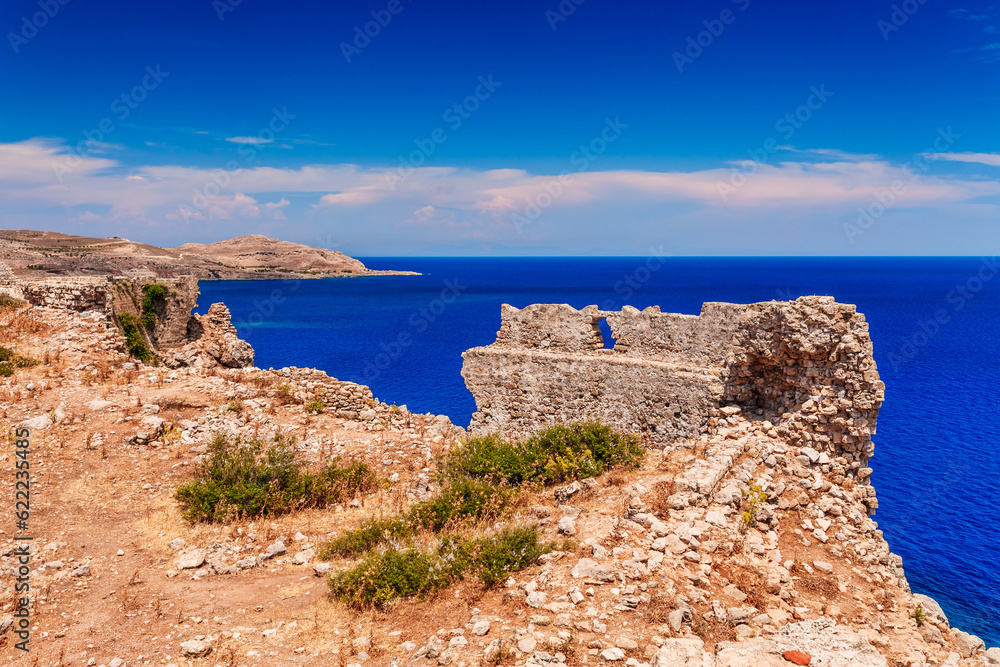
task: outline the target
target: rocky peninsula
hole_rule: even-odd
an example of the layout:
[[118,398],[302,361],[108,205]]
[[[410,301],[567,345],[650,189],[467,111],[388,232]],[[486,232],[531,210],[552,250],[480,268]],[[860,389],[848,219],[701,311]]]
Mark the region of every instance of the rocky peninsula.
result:
[[[10,372],[0,379],[0,427],[31,430],[30,655],[16,649],[22,609],[17,592],[21,547],[12,519],[0,534],[0,657],[9,665],[361,665],[720,667],[808,665],[827,667],[989,667],[1000,664],[1000,651],[951,625],[935,601],[910,591],[904,568],[870,515],[878,503],[871,481],[877,413],[884,396],[864,318],[853,306],[818,297],[749,305],[705,304],[700,317],[661,313],[658,309],[605,311],[550,304],[504,309],[496,343],[466,352],[463,375],[478,407],[468,431],[441,417],[378,401],[368,388],[304,368],[257,369],[250,346],[237,337],[224,304],[214,304],[204,316],[190,315],[199,294],[195,278],[96,277],[34,280],[0,272],[0,342]],[[641,465],[522,493],[506,521],[534,527],[553,548],[493,587],[460,580],[431,596],[404,600],[387,608],[359,609],[332,598],[325,577],[356,566],[353,558],[325,557],[321,545],[376,517],[392,517],[441,492],[439,469],[447,454],[471,435],[496,432],[525,437],[542,428],[582,418],[596,418],[639,439],[645,450]],[[228,438],[292,438],[299,459],[316,466],[338,458],[366,463],[381,482],[332,507],[311,507],[278,516],[213,523],[186,521],[174,495],[206,459],[218,435]],[[598,324],[606,319],[617,342],[606,346]],[[17,455],[8,447],[0,461],[13,474]],[[13,508],[12,485],[3,498]]]
[[53,277],[100,276],[172,278],[182,276],[192,276],[200,280],[256,280],[393,275],[417,275],[409,271],[381,271],[368,269],[363,263],[338,251],[307,246],[258,235],[249,235],[209,244],[188,243],[176,248],[163,248],[119,238],[96,238],[29,230],[0,230],[0,258],[17,276],[31,280]]

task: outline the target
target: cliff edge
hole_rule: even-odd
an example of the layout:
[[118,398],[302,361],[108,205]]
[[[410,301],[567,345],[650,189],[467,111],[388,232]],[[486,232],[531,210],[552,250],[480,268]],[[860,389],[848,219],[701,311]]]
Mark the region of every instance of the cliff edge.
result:
[[[471,429],[525,434],[564,420],[596,416],[640,436],[646,447],[642,466],[522,492],[510,512],[474,529],[487,531],[506,521],[534,528],[546,551],[493,587],[458,579],[439,591],[379,609],[357,610],[331,598],[326,576],[354,569],[363,559],[323,554],[322,543],[442,496],[440,463],[468,434],[442,416],[418,414],[377,400],[368,388],[308,368],[267,369],[226,361],[242,349],[221,303],[199,318],[191,318],[192,280],[15,283],[0,273],[0,291],[29,301],[0,297],[0,429],[30,428],[31,543],[25,556],[13,530],[0,537],[0,660],[25,661],[14,645],[28,631],[36,664],[299,665],[594,667],[995,667],[1000,651],[953,626],[933,599],[910,592],[902,565],[869,513],[876,507],[869,460],[882,391],[863,318],[853,307],[818,297],[771,304],[707,304],[700,317],[624,309],[621,313],[547,305],[506,310],[497,344],[468,351],[463,372],[479,408]],[[380,483],[339,504],[253,519],[234,515],[223,524],[185,521],[174,493],[192,480],[219,436],[231,441],[291,441],[297,460],[314,469],[336,460],[364,462]],[[139,321],[157,359],[137,359],[121,319]],[[21,577],[29,577],[33,598],[26,608],[15,593]],[[599,333],[603,317],[617,339],[613,350]],[[16,454],[9,449],[0,458],[13,468]]]

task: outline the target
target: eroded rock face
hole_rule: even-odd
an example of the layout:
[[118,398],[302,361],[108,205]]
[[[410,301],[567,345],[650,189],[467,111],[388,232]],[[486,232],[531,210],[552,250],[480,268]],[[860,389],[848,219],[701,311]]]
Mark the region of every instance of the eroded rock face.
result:
[[[253,367],[254,351],[248,343],[239,338],[227,307],[222,303],[213,304],[205,315],[192,315],[200,293],[197,279],[192,276],[164,279],[151,276],[143,278],[116,278],[105,276],[97,278],[71,278],[21,282],[19,289],[32,305],[76,312],[92,311],[103,314],[111,324],[121,330],[126,317],[138,322],[146,313],[145,298],[153,286],[163,287],[163,296],[150,300],[149,319],[153,324],[141,326],[141,334],[153,352],[167,365],[174,368],[184,366],[204,367],[221,366],[232,368]],[[124,350],[124,339],[119,345]]]
[[223,303],[214,303],[205,315],[193,315],[189,321],[187,329],[189,342],[178,350],[166,356],[165,363],[172,367],[184,366],[209,367],[219,365],[231,368],[250,367],[254,366],[254,352],[250,344],[239,338],[236,329],[232,324],[230,312]]

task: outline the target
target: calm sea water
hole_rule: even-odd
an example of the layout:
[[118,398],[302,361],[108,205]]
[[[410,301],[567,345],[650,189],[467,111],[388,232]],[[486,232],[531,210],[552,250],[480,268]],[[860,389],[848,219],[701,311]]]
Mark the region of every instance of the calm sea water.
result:
[[880,413],[873,469],[881,505],[876,518],[895,553],[901,554],[912,587],[939,600],[955,626],[980,636],[990,645],[1000,645],[1000,449],[997,444],[1000,425],[1000,269],[991,258],[876,259],[784,258],[746,259],[620,258],[364,258],[371,268],[416,270],[423,276],[256,282],[202,282],[201,313],[216,300],[228,304],[239,333],[255,347],[258,367],[318,367],[339,378],[366,384],[385,402],[407,405],[411,411],[448,414],[455,423],[467,425],[476,406],[460,375],[462,351],[492,342],[500,325],[500,304],[567,303],[579,308],[595,303],[605,309],[659,305],[664,311],[697,314],[703,301],[751,302],[818,294],[857,304],[870,323],[879,370],[888,390]]

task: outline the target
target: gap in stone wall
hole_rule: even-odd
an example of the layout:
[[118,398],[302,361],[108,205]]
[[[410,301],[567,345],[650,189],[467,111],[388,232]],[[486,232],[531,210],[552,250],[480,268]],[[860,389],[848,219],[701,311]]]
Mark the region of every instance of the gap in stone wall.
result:
[[599,320],[598,324],[600,328],[601,335],[604,345],[604,349],[614,349],[614,348],[618,340],[613,337],[612,331],[606,319],[602,317]]

